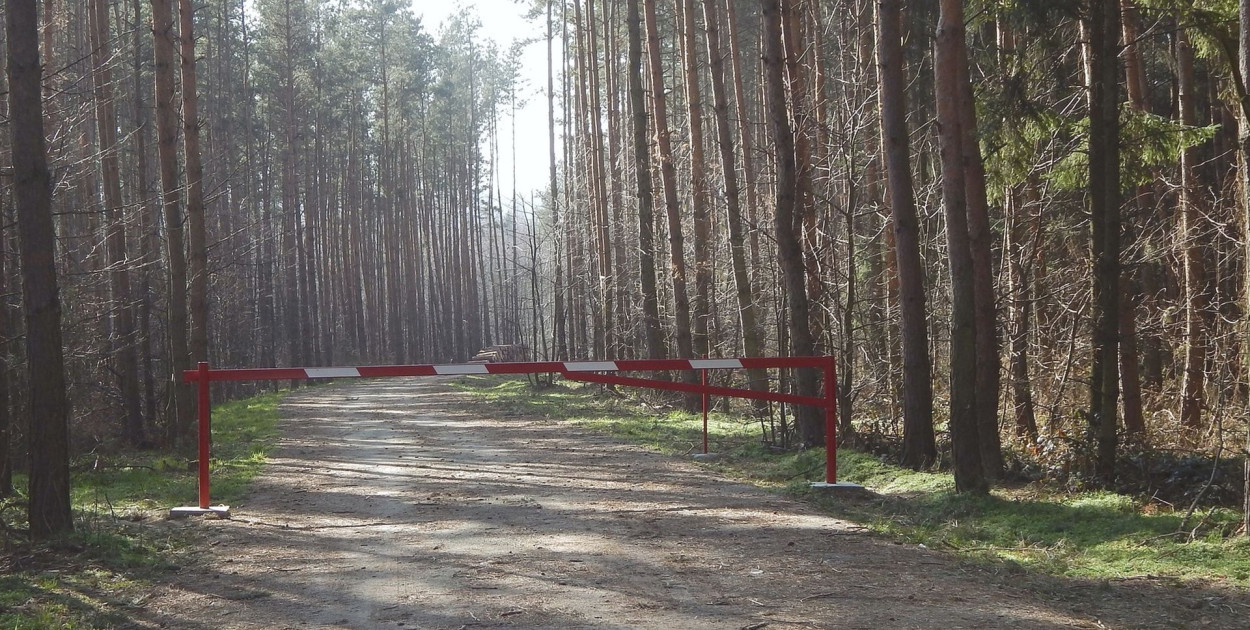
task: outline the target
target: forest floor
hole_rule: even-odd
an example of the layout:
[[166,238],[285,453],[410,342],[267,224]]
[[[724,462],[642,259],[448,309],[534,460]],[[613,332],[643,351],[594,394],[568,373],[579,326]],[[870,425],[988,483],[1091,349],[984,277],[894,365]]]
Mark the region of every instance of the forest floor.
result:
[[940,552],[890,541],[772,492],[728,479],[692,462],[627,445],[602,434],[546,419],[505,413],[486,413],[442,379],[343,382],[296,392],[282,404],[281,438],[247,500],[233,507],[234,518],[159,523],[201,542],[197,563],[166,576],[130,614],[138,626],[188,629],[377,628],[768,628],[1245,628],[1250,592],[1220,584],[1151,579],[1089,580],[1048,576],[965,561]]

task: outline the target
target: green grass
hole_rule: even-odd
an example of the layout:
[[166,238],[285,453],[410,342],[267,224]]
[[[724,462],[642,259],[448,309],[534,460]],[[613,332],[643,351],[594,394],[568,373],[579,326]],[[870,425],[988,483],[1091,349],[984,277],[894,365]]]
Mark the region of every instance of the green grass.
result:
[[[191,561],[197,552],[186,529],[144,525],[141,521],[162,517],[170,507],[194,504],[197,498],[195,461],[170,452],[146,451],[107,457],[91,457],[74,462],[72,493],[76,530],[71,536],[37,546],[7,539],[6,575],[0,576],[0,630],[65,629],[104,629],[129,627],[127,609],[142,603],[154,581],[179,568],[179,564]],[[229,504],[243,496],[249,482],[259,473],[275,437],[280,394],[268,394],[214,406],[213,417],[212,502]],[[12,529],[25,526],[20,501],[7,503],[2,514],[12,520]],[[16,486],[24,489],[25,479],[17,479]]]
[[[823,479],[824,449],[780,453],[761,445],[759,424],[738,418],[713,413],[709,423],[710,448],[722,457],[706,465],[740,479],[802,497],[834,515],[854,521],[895,540],[949,551],[965,558],[1053,575],[1092,578],[1108,578],[1146,575],[1187,579],[1215,579],[1250,586],[1250,539],[1234,536],[1241,514],[1231,509],[1200,511],[1183,524],[1183,515],[1151,505],[1137,498],[1105,492],[1066,493],[1041,484],[995,489],[988,498],[956,495],[952,477],[948,473],[911,471],[859,452],[839,450],[839,479],[862,484],[875,493],[871,498],[850,500],[809,491],[809,482]],[[567,421],[672,454],[694,452],[702,446],[700,415],[652,409],[630,400],[602,395],[597,388],[563,385],[535,391],[522,381],[471,377],[459,380],[459,386],[497,413],[535,415]]]

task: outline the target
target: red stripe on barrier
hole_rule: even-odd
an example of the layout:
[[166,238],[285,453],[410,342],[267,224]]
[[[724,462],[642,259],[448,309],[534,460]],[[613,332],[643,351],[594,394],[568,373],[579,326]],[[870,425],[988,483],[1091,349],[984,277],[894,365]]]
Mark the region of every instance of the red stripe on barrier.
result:
[[715,386],[707,386],[678,382],[588,373],[566,373],[561,375],[568,380],[605,384],[610,384],[658,389],[691,393],[704,393],[721,396],[763,400],[791,404],[798,404],[825,407],[827,403],[824,398],[810,397],[782,393],[764,392]]
[[794,357],[751,357],[738,359],[742,364],[743,368],[792,368],[805,367],[820,368],[824,367],[826,357],[820,356],[796,356]]
[[[208,380],[213,381],[274,380],[306,379],[307,375],[303,368],[246,368],[244,369],[212,369],[208,371]],[[195,371],[186,371],[184,375],[184,379],[187,383],[200,381],[199,374]]]

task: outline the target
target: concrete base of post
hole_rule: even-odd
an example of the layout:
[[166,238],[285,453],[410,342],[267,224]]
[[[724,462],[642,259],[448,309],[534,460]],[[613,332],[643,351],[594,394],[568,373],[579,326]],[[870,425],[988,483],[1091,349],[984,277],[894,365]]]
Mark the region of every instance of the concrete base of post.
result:
[[863,493],[867,492],[863,485],[845,482],[828,483],[826,482],[811,482],[810,487],[814,490],[818,490],[826,492],[841,493]]
[[713,453],[696,453],[692,455],[692,458],[697,461],[714,461],[720,458],[722,456],[718,453]]
[[206,508],[202,508],[193,506],[185,507],[175,507],[171,509],[169,514],[170,518],[186,518],[192,516],[204,516],[213,515],[219,518],[230,518],[230,507],[225,505],[219,505]]

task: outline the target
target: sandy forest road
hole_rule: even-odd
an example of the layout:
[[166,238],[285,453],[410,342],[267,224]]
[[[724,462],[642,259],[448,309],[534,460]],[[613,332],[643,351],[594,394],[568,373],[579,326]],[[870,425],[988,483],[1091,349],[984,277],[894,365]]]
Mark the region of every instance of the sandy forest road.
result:
[[1094,585],[1069,580],[1000,575],[931,552],[871,538],[852,525],[755,488],[717,478],[703,468],[544,419],[482,417],[465,398],[434,378],[339,383],[293,394],[283,406],[283,438],[249,500],[235,509],[236,519],[185,522],[211,548],[202,566],[185,568],[154,592],[136,618],[143,626],[193,629],[312,628],[769,628],[1019,628],[1210,627],[1244,628],[1250,599],[1223,591],[1175,588],[1139,581]]

